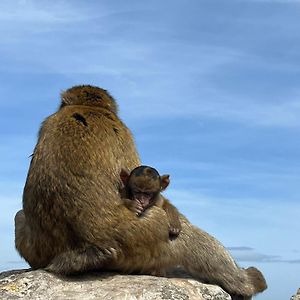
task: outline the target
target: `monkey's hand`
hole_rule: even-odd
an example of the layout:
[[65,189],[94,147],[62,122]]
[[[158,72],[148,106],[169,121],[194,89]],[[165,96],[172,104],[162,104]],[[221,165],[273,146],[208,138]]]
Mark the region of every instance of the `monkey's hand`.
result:
[[181,225],[180,221],[178,217],[174,215],[172,216],[169,215],[169,233],[171,237],[177,237],[179,234],[181,230]]
[[129,199],[122,199],[124,203],[124,204],[127,208],[133,212],[138,216],[140,216],[142,213],[144,209],[141,203],[138,201],[133,200]]
[[178,236],[182,228],[181,225],[179,218],[173,218],[169,219],[169,234],[172,236]]
[[172,238],[172,236],[174,237],[178,236],[181,230],[182,229],[178,211],[175,206],[173,206],[166,198],[162,198],[164,199],[163,205],[163,209],[165,210],[167,217],[169,225],[169,233]]

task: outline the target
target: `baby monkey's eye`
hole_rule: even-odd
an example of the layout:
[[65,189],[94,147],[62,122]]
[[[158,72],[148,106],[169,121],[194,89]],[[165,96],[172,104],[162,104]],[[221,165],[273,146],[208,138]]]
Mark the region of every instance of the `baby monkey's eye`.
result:
[[133,194],[137,197],[148,196],[146,197],[152,198],[154,194],[153,192],[147,192],[137,191],[133,191]]
[[132,190],[132,193],[136,195],[138,195],[145,194],[143,192],[136,190]]
[[142,193],[146,196],[147,196],[152,198],[154,194],[153,192],[146,192]]

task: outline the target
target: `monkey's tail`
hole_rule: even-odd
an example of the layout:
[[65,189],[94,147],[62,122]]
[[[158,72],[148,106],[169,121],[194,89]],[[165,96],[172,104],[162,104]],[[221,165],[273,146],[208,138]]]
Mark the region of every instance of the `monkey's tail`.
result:
[[255,294],[262,292],[267,289],[267,284],[265,279],[263,275],[257,268],[253,267],[250,267],[246,269],[247,275],[252,284],[255,288]]

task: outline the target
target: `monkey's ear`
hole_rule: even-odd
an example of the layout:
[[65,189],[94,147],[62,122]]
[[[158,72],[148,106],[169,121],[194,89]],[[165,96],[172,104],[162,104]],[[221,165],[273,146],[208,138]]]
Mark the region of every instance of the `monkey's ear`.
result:
[[126,185],[127,185],[130,174],[124,169],[121,169],[120,176],[121,180],[125,186]]
[[62,100],[61,106],[70,105],[71,101],[70,102],[70,98],[72,98],[72,96],[69,92],[68,90],[66,91],[61,92],[61,102]]
[[170,175],[162,175],[161,178],[161,191],[165,190],[168,186],[170,182],[170,178],[169,180]]

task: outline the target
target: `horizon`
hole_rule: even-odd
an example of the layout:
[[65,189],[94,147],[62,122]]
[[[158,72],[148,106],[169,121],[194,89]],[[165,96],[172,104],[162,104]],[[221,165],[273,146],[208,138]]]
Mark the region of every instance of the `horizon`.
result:
[[0,199],[2,207],[0,213],[1,253],[0,270],[27,267],[14,248],[14,215],[22,207],[22,191],[41,122],[59,107],[60,93],[71,86],[79,84],[91,84],[107,89],[118,103],[121,118],[133,133],[143,164],[153,166],[162,174],[170,174],[170,185],[164,194],[194,224],[218,239],[227,248],[242,267],[255,266],[262,271],[268,281],[268,289],[254,298],[260,300],[274,300],[289,299],[300,287],[300,243],[297,237],[300,231],[299,215],[300,143],[296,137],[300,131],[300,55],[300,1],[258,0],[229,0],[225,2],[214,0],[192,0],[187,3],[177,0],[142,2],[137,0],[123,1],[57,1],[20,0],[13,3],[5,0],[0,3],[0,30],[2,37],[0,41],[0,71],[2,98],[0,105],[3,113],[0,122]]

